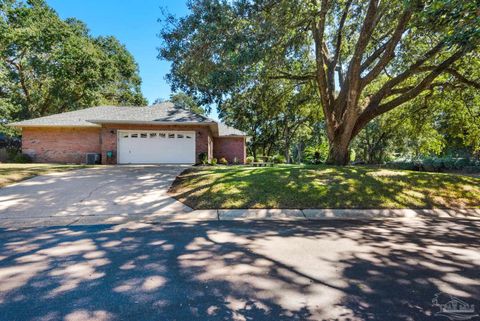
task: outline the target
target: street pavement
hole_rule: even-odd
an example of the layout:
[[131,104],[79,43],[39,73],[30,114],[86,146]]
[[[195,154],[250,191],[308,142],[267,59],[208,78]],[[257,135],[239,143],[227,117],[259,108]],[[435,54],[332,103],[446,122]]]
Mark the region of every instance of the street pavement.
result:
[[87,225],[0,229],[0,321],[29,320],[314,320],[449,320],[438,314],[440,301],[456,298],[474,306],[476,315],[480,306],[480,220],[405,218],[392,220],[202,221],[152,224],[133,220],[113,225]]

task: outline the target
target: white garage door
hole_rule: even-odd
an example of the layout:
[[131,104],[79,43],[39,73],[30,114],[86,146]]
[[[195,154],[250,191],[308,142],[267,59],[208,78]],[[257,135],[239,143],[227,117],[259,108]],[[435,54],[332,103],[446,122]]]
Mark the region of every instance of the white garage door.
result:
[[118,131],[118,154],[119,158],[118,163],[122,164],[135,163],[141,164],[156,163],[195,163],[195,132],[167,131]]

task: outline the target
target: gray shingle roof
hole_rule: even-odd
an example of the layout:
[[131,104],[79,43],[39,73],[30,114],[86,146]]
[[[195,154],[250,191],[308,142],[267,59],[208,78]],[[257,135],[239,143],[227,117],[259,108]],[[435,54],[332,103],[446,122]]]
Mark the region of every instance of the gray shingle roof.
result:
[[245,136],[245,133],[217,122],[207,117],[195,113],[177,106],[170,102],[166,102],[160,104],[144,107],[128,107],[106,106],[99,106],[32,119],[9,124],[10,126],[23,127],[35,126],[46,127],[98,127],[103,123],[149,123],[153,122],[164,123],[185,123],[214,124],[218,124],[219,136]]
[[10,124],[17,127],[28,126],[92,126],[97,127],[100,123],[125,122],[162,122],[203,123],[211,123],[215,121],[208,118],[177,106],[169,102],[166,102],[161,104],[144,107],[130,107],[102,106],[94,107],[68,112],[27,120]]
[[218,123],[218,126],[219,136],[245,136],[248,135],[244,132],[234,128],[226,125],[222,123]]

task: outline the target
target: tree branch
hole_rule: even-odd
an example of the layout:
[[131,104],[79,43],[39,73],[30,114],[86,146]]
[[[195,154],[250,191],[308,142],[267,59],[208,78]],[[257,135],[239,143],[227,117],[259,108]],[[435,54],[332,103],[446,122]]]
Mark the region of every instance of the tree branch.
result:
[[443,72],[452,64],[459,59],[465,54],[465,50],[459,50],[443,62],[437,67],[420,82],[417,86],[398,97],[386,103],[379,105],[376,109],[374,115],[377,116],[386,112],[412,99],[422,92],[426,88],[433,82],[433,80]]
[[[453,68],[446,68],[445,72],[451,75],[459,81],[464,83],[469,86],[473,87],[477,89],[480,89],[480,82],[475,81],[467,78],[467,77],[463,75],[457,70]],[[436,67],[427,66],[425,67],[418,68],[420,72],[433,70]]]
[[336,48],[335,53],[332,59],[331,66],[333,70],[336,66],[338,62],[340,55],[341,50],[342,40],[343,39],[342,34],[345,22],[348,15],[349,9],[352,2],[352,0],[348,0],[343,11],[339,24],[339,25],[336,36]]
[[369,42],[372,33],[374,29],[374,24],[376,21],[375,17],[376,15],[378,0],[370,0],[367,11],[355,49],[349,68],[348,73],[348,79],[355,80],[359,77],[361,70],[360,66],[363,54]]
[[316,77],[314,72],[309,73],[305,74],[298,75],[289,73],[290,72],[280,71],[281,70],[277,71],[280,75],[270,76],[267,78],[274,79],[280,79],[299,80],[301,81],[306,80],[314,80]]
[[380,105],[381,100],[389,96],[394,86],[398,85],[415,72],[429,59],[437,54],[445,44],[441,42],[425,54],[424,57],[418,60],[405,71],[399,75],[385,83],[379,91],[371,97],[367,106],[359,116],[352,132],[352,137],[355,137],[362,128],[371,120],[375,117],[388,111],[415,97],[423,90],[432,83],[435,78],[457,60],[461,58],[466,53],[462,49],[458,51],[439,65],[417,85],[407,91],[400,96],[384,104]]
[[436,55],[444,46],[444,42],[440,42],[426,53],[423,57],[418,60],[402,73],[396,76],[388,81],[371,97],[370,102],[368,106],[362,114],[367,114],[371,112],[380,102],[383,98],[387,96],[394,87],[404,81],[414,73],[428,60]]
[[325,67],[329,68],[325,60],[324,47],[324,36],[326,19],[326,15],[328,11],[329,1],[327,0],[322,0],[319,16],[318,22],[312,24],[312,31],[315,44],[316,68],[316,76],[320,93],[322,104],[326,118],[331,112],[331,103],[333,100],[333,92],[329,85],[327,78],[327,74]]
[[379,75],[385,66],[393,59],[394,55],[394,51],[402,36],[404,32],[413,13],[413,9],[410,5],[403,13],[400,18],[393,34],[389,41],[386,44],[385,49],[383,55],[378,62],[362,80],[362,87],[364,87],[368,84]]

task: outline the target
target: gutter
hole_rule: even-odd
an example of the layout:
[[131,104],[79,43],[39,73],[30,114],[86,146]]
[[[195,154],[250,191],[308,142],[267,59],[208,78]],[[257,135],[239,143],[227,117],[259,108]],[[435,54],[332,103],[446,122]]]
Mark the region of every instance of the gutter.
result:
[[52,124],[22,124],[18,122],[14,123],[10,123],[5,126],[12,127],[16,127],[20,128],[29,127],[43,127],[68,128],[99,128],[102,126],[95,124],[74,125],[70,124],[71,125],[65,124],[66,125]]

